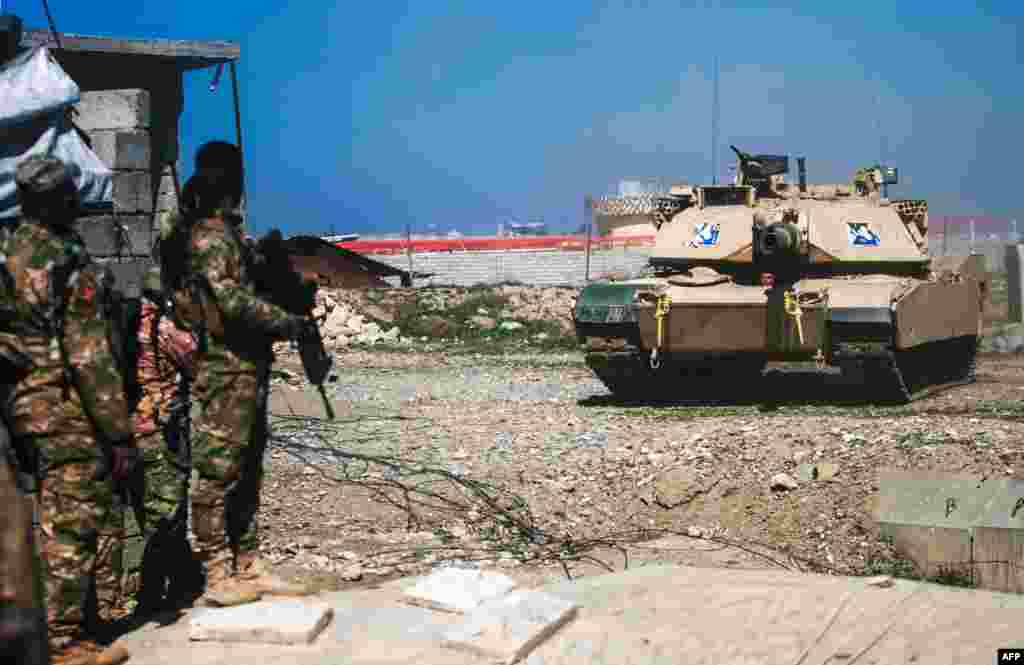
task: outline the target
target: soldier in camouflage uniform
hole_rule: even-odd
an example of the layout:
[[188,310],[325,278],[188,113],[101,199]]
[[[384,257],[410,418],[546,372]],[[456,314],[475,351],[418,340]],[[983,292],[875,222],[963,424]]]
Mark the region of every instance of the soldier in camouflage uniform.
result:
[[46,665],[50,662],[47,636],[45,602],[43,595],[41,570],[32,532],[32,503],[19,486],[17,475],[21,470],[16,461],[7,457],[14,457],[7,427],[0,422],[0,502],[4,507],[0,512],[0,662],[16,662],[25,665]]
[[[145,274],[142,292],[141,313],[137,333],[137,380],[142,394],[135,411],[134,425],[137,444],[143,455],[146,477],[145,498],[147,546],[144,555],[138,598],[140,612],[146,612],[185,601],[202,589],[202,576],[186,538],[187,484],[190,470],[187,452],[189,393],[196,350],[195,339],[190,331],[178,326],[167,306],[159,269],[155,266]],[[130,591],[136,588],[136,579],[131,579],[125,587]]]
[[[264,592],[298,593],[302,590],[271,577],[254,555],[241,556],[241,545],[258,507],[259,473],[263,465],[258,433],[263,429],[260,388],[273,359],[268,353],[271,341],[297,338],[307,324],[302,319],[256,296],[251,278],[253,257],[239,230],[241,219],[235,213],[241,198],[241,159],[236,147],[218,142],[203,146],[197,156],[197,170],[183,190],[183,215],[176,224],[185,239],[183,253],[169,249],[178,245],[171,241],[161,249],[163,273],[174,287],[176,311],[201,337],[194,388],[202,414],[193,424],[192,461],[199,478],[192,492],[193,528],[197,553],[207,564],[208,592],[230,594],[240,584]],[[190,287],[184,287],[180,277],[171,277],[174,256],[182,254],[188,258],[183,275]]]
[[102,281],[73,225],[78,209],[77,193],[69,170],[56,158],[30,157],[17,168],[16,179],[23,218],[4,248],[2,275],[12,296],[15,316],[9,327],[15,334],[0,334],[0,353],[27,368],[6,404],[12,437],[39,449],[45,474],[40,495],[41,554],[44,564],[48,622],[52,638],[80,632],[94,640],[118,603],[119,578],[112,559],[123,534],[116,503],[117,488],[126,486],[136,468],[131,416],[99,303]]

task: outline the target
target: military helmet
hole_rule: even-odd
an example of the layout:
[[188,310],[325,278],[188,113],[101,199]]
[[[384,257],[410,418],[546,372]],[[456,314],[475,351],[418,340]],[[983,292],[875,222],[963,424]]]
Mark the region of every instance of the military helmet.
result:
[[63,193],[73,186],[73,179],[70,169],[58,158],[33,155],[21,162],[16,170],[15,179],[17,187],[23,192],[34,197],[43,197],[49,194],[58,192]]
[[195,170],[221,169],[230,172],[239,172],[242,167],[242,155],[238,147],[233,144],[223,141],[209,141],[199,148],[195,157]]

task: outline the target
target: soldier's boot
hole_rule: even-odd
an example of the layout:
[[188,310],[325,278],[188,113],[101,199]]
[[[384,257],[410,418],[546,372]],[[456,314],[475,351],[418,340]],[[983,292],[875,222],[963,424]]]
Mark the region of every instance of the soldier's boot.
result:
[[159,612],[164,608],[164,604],[167,581],[167,567],[174,564],[166,559],[162,534],[159,528],[151,537],[144,550],[139,578],[139,586],[136,596],[137,605],[135,611],[136,615],[147,615]]
[[189,605],[202,595],[204,589],[205,579],[202,565],[196,558],[187,540],[183,535],[170,538],[168,545],[168,559],[174,563],[169,566],[167,592],[165,604],[169,607],[176,608]]
[[289,582],[271,573],[268,564],[251,555],[233,558],[236,565],[230,568],[231,572],[209,581],[204,599],[209,604],[223,606],[231,606],[257,601],[265,595],[284,596],[304,596],[313,593],[306,586]]
[[309,595],[313,592],[304,585],[288,581],[272,573],[270,564],[259,557],[258,553],[252,552],[239,555],[239,570],[238,577],[242,580],[255,584],[267,595],[300,596]]

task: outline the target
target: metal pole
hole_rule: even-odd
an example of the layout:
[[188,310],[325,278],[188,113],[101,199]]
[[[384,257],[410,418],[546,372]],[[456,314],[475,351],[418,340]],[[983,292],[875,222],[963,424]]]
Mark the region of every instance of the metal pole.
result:
[[972,218],[970,221],[970,253],[973,255],[975,246],[975,222]]
[[246,219],[246,211],[244,155],[242,131],[239,88],[236,67],[236,61],[232,60],[230,63],[230,71],[232,83],[236,137],[239,152],[242,158],[242,190],[243,194],[241,203],[243,222],[244,226]]
[[944,218],[943,237],[943,256],[948,255],[948,235],[949,217]]
[[1015,244],[1019,242],[1019,238],[1017,232],[1017,224],[1015,219],[1011,221],[1011,238],[1012,238],[1011,242]]
[[409,265],[409,270],[410,278],[412,277],[413,269],[412,247],[411,240],[411,223],[407,222],[406,229],[407,250],[407,254]]
[[588,195],[584,200],[585,208],[584,212],[585,214],[586,238],[585,243],[585,283],[589,283],[589,276],[591,252],[592,221],[593,215],[593,203],[592,198]]
[[717,185],[718,168],[717,159],[717,150],[719,127],[719,88],[718,65],[717,53],[714,58],[713,69],[713,86],[712,119],[712,184]]

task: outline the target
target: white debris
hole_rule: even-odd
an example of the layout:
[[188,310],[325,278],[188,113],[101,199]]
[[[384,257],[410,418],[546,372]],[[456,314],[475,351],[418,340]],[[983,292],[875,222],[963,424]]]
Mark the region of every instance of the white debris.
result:
[[332,608],[325,603],[290,599],[271,602],[259,602],[227,608],[196,608],[190,620],[190,639],[197,641],[241,642],[280,644],[310,644],[328,624],[333,614]]
[[509,665],[518,662],[576,616],[579,607],[569,601],[543,592],[527,591],[518,591],[486,602],[469,614],[462,623],[445,632],[442,644],[447,647],[466,650]]
[[516,582],[503,574],[486,571],[457,568],[445,568],[433,572],[419,581],[415,586],[405,592],[408,602],[445,611],[463,612],[474,609],[482,602],[503,595],[516,587]]

